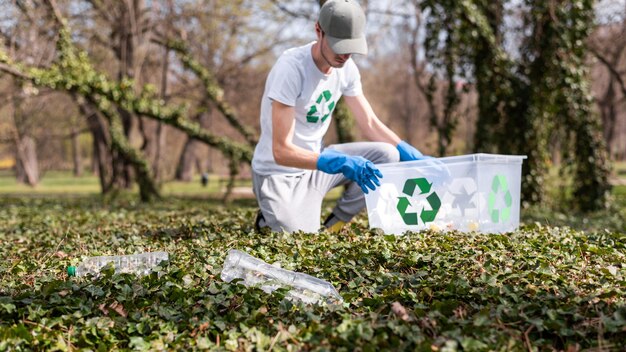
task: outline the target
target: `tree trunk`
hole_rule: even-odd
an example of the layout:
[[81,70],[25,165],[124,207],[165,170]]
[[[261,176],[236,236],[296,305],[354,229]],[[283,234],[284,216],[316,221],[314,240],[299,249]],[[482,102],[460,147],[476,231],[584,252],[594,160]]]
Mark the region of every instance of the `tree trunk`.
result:
[[107,138],[108,132],[106,124],[96,109],[84,101],[83,98],[74,95],[74,99],[78,106],[80,112],[86,117],[88,127],[92,135],[93,143],[93,165],[99,177],[102,194],[107,194],[112,188],[112,156],[110,152],[110,143]]
[[156,145],[156,149],[153,161],[153,173],[156,180],[158,181],[162,180],[161,167],[162,156],[162,152],[165,147],[167,134],[167,130],[163,124],[159,122],[157,127],[156,136],[157,141]]
[[82,161],[80,152],[79,133],[78,128],[74,125],[72,127],[71,138],[71,142],[73,161],[73,173],[76,178],[82,176]]
[[94,163],[100,182],[102,195],[108,193],[112,188],[111,177],[112,179],[112,164],[111,166],[112,159],[105,136],[105,131],[100,126],[100,121],[93,121],[101,119],[97,116],[92,117],[88,117],[89,124],[93,139],[93,155]]
[[413,145],[414,130],[413,128],[414,122],[412,117],[414,116],[413,111],[418,111],[417,109],[413,109],[412,98],[414,98],[410,96],[410,90],[409,86],[411,83],[410,78],[406,74],[403,81],[404,85],[403,90],[403,99],[406,103],[403,110],[401,116],[405,132],[404,136],[404,140],[409,144]]
[[152,164],[153,172],[155,167],[156,167],[154,163],[157,157],[158,143],[158,131],[160,122],[150,119],[146,117],[136,117],[139,124],[139,129],[143,139],[142,145],[140,149],[146,157]]
[[16,153],[15,159],[15,163],[14,167],[16,182],[19,183],[26,183],[26,177],[23,166],[22,166],[20,161]]
[[35,139],[28,135],[19,137],[16,141],[17,152],[16,175],[18,176],[17,181],[34,187],[39,183],[39,170],[37,156]]
[[616,97],[616,93],[614,87],[614,83],[615,79],[611,75],[605,95],[601,102],[599,103],[602,120],[604,136],[609,157],[613,157],[613,151],[612,149],[616,126],[617,117],[616,104],[617,106]]
[[221,201],[225,204],[230,204],[233,198],[232,196],[235,184],[236,178],[238,174],[239,170],[238,166],[238,162],[232,159],[229,162],[229,177],[224,194]]
[[[132,166],[117,152],[113,151],[112,155],[113,157],[113,183],[120,188],[128,188],[132,187],[133,181],[133,177]],[[121,118],[124,135],[130,140],[132,129],[132,122],[134,118],[134,115],[119,107],[118,112]]]
[[100,97],[89,97],[88,101],[95,106],[97,106],[99,111],[106,117],[109,123],[109,134],[112,150],[116,153],[128,164],[132,167],[139,187],[140,199],[145,202],[160,198],[158,187],[154,180],[149,164],[141,154],[141,152],[132,147],[128,140],[125,136],[121,119],[116,109],[112,108],[109,101]]
[[[16,178],[17,182],[24,183],[30,186],[36,186],[39,181],[39,170],[36,149],[36,143],[33,137],[28,134],[28,128],[25,124],[24,118],[21,106],[23,99],[12,92],[10,99],[12,108],[11,115],[13,119],[14,126],[13,133],[13,138],[15,143],[16,157]],[[17,84],[14,84],[14,91],[18,91],[22,88]]]
[[[166,131],[165,127],[162,122],[157,122],[156,141],[156,148],[154,157],[153,162],[153,175],[157,181],[161,180],[161,153],[164,148],[166,141]],[[162,70],[161,77],[161,98],[165,101],[167,96],[168,80],[167,80],[169,65],[169,49],[164,47],[164,53]],[[172,12],[173,5],[171,1],[169,2],[170,10]]]
[[[216,152],[214,148],[209,147],[207,153],[207,158],[203,164],[203,171],[209,173],[214,173],[214,161],[216,160],[215,153]],[[209,128],[212,126],[214,117],[212,113],[209,113],[205,122],[206,123],[206,127],[204,128]]]
[[188,138],[183,149],[177,168],[175,179],[181,181],[188,182],[192,180],[194,171],[193,167],[196,163],[196,151],[199,146],[198,141]]
[[[116,31],[112,33],[116,56],[119,62],[118,75],[118,82],[127,79],[135,80],[137,74],[138,66],[142,61],[135,58],[137,51],[142,39],[143,34],[140,27],[145,8],[143,0],[132,0],[134,1],[122,2],[118,4],[120,10],[121,17],[117,23]],[[130,188],[133,183],[133,168],[123,156],[114,151],[113,156],[114,171],[113,180],[116,185],[126,188]],[[132,142],[132,127],[134,122],[138,119],[133,113],[118,106],[117,112],[121,118],[123,129],[126,139]],[[144,141],[144,150],[151,149],[152,139],[142,130]]]
[[[192,180],[194,172],[194,166],[198,164],[199,150],[203,147],[203,143],[187,136],[187,140],[183,149],[183,151],[180,157],[175,176],[176,180],[188,182]],[[203,112],[198,115],[199,124],[204,128],[208,128],[210,123],[210,112]]]

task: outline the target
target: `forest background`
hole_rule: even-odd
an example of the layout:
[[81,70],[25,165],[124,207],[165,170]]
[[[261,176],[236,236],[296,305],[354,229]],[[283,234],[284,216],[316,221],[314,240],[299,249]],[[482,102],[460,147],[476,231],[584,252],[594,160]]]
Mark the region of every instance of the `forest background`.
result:
[[[0,167],[19,182],[35,187],[50,171],[69,170],[77,177],[87,174],[97,175],[103,195],[138,184],[142,200],[160,197],[161,185],[172,180],[190,181],[202,173],[230,177],[224,198],[229,199],[237,178],[249,178],[249,160],[259,132],[258,110],[266,75],[279,54],[287,48],[314,40],[314,22],[320,5],[315,1],[293,3],[279,0],[243,1],[147,1],[143,0],[31,1],[1,0],[0,11]],[[621,182],[613,164],[626,160],[626,20],[626,4],[622,1],[427,1],[423,0],[377,1],[361,1],[368,18],[369,56],[354,57],[361,70],[365,93],[379,116],[405,139],[429,155],[444,156],[483,152],[529,155],[524,167],[523,200],[527,204],[552,201],[545,188],[564,190],[552,198],[585,211],[605,208],[610,202],[610,187]],[[326,144],[361,139],[341,103],[336,112]],[[546,181],[554,173],[557,184]]]

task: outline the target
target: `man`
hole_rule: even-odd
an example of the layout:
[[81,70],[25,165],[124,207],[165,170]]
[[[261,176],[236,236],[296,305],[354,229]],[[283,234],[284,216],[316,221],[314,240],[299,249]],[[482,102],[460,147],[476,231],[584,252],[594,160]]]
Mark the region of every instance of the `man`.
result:
[[[365,15],[356,0],[329,0],[322,7],[315,27],[317,41],[284,52],[273,67],[267,79],[261,106],[261,136],[252,160],[253,186],[260,209],[256,223],[258,227],[268,226],[273,230],[316,232],[320,226],[321,206],[324,195],[334,187],[347,184],[346,189],[323,226],[336,232],[365,206],[364,194],[380,185],[379,178],[384,177],[374,164],[428,158],[401,139],[378,119],[363,93],[359,71],[351,58],[352,54],[367,55],[367,45],[365,37]],[[342,95],[363,134],[370,142],[339,144],[323,148],[322,140],[330,124],[334,107]]]

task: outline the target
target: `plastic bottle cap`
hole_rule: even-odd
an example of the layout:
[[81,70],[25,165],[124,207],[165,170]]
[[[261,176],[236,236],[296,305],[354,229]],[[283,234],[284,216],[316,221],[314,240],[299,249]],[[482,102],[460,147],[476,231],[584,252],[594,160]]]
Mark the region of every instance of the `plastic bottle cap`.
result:
[[70,266],[67,268],[67,272],[69,276],[76,276],[76,267],[74,266]]

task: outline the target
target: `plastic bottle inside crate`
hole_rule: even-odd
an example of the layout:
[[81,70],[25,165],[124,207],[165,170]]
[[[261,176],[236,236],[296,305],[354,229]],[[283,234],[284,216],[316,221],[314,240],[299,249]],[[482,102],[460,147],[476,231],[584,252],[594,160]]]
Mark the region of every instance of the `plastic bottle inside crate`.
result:
[[331,284],[325,281],[306,274],[286,270],[269,264],[263,261],[238,250],[230,250],[226,259],[221,273],[221,277],[224,281],[229,282],[238,278],[243,280],[243,284],[247,286],[257,286],[267,293],[269,293],[281,287],[291,287],[286,297],[293,299],[300,300],[306,303],[317,303],[321,300],[331,303],[343,302],[342,298]]
[[146,275],[150,273],[155,266],[159,265],[162,261],[166,261],[170,258],[167,252],[149,252],[139,254],[119,256],[98,256],[87,258],[80,264],[76,266],[72,266],[68,267],[68,275],[80,277],[89,274],[96,276],[100,275],[100,270],[109,263],[113,263],[114,268],[116,273],[129,273],[139,275]]

